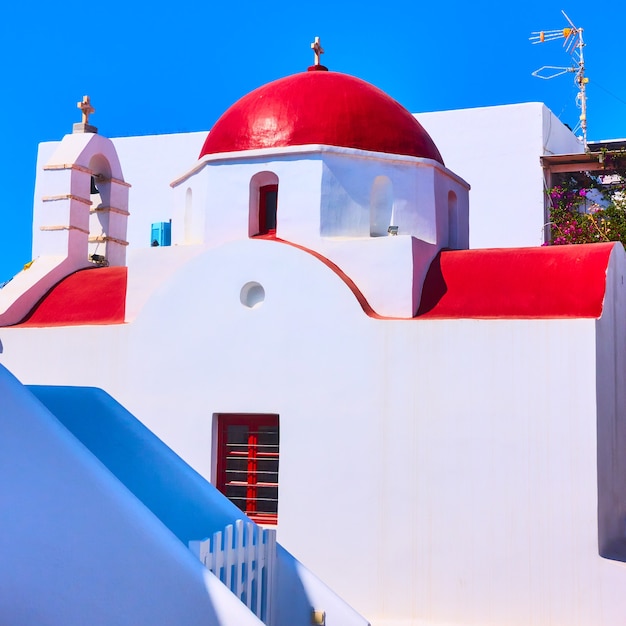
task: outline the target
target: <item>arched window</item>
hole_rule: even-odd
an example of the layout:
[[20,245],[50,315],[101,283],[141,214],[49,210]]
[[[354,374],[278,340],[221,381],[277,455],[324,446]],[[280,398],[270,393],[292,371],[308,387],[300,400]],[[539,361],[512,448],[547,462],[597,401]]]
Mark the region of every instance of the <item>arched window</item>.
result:
[[392,226],[393,202],[393,189],[392,184],[389,178],[385,176],[377,176],[372,186],[370,198],[370,236],[387,236],[389,231],[389,227]]
[[278,178],[274,173],[267,171],[256,173],[252,178],[250,184],[249,236],[261,236],[272,237],[276,235],[277,227],[278,192]]
[[459,247],[458,224],[457,201],[457,197],[455,191],[448,191],[448,247],[452,249],[456,249]]
[[185,243],[191,243],[193,240],[193,196],[192,189],[188,187],[185,193],[184,229],[184,237]]
[[107,159],[102,154],[96,154],[90,159],[89,168],[92,173],[91,180],[90,199],[91,203],[89,225],[89,259],[97,263],[108,263],[107,241],[110,234],[111,194],[111,168]]
[[278,185],[265,185],[259,188],[259,235],[276,235],[277,211]]

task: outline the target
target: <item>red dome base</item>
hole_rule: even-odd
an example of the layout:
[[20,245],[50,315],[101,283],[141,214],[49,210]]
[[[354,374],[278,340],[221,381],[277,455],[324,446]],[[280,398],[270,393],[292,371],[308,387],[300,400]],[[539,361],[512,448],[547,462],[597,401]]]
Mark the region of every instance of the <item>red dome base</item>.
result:
[[402,106],[382,91],[365,81],[340,73],[325,71],[308,71],[274,81],[251,92],[232,105],[218,120],[204,143],[200,156],[228,152],[316,144],[353,148],[371,151],[433,159],[443,164],[442,158],[432,139],[417,120]]

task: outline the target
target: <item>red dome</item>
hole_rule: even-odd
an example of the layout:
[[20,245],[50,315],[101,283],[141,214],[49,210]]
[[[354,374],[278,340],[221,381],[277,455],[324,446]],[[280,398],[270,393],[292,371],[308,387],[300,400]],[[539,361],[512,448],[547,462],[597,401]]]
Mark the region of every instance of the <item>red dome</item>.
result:
[[432,139],[417,120],[402,106],[382,91],[365,81],[340,73],[324,71],[308,71],[273,81],[251,92],[239,100],[222,115],[209,134],[199,156],[228,152],[314,144],[328,145],[433,159],[443,164],[442,158]]

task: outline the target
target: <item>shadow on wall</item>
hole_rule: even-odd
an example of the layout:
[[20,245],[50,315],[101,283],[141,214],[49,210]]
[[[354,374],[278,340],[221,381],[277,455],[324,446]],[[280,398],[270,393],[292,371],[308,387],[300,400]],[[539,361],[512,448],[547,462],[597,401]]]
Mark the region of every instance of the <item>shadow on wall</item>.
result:
[[[62,424],[95,456],[187,547],[190,541],[206,538],[238,519],[249,519],[212,485],[196,472],[110,395],[98,388],[37,386],[28,388]],[[347,626],[365,626],[369,623],[311,573],[288,552],[278,545],[277,554],[277,576],[274,605],[276,613],[272,626],[310,625],[312,608],[323,609],[333,622]]]
[[74,387],[30,386],[29,389],[81,443],[87,447],[106,467],[186,545],[192,540],[206,537],[237,519],[246,519],[243,513],[189,466],[110,395],[98,388]]
[[[0,468],[3,514],[0,518],[0,543],[2,587],[0,591],[0,622],[17,626],[52,626],[57,623],[67,626],[122,624],[184,624],[188,626],[225,626],[223,615],[230,615],[230,624],[258,625],[257,619],[211,576],[178,540],[91,455],[18,380],[0,365]],[[30,557],[23,549],[29,545]]]
[[432,262],[427,272],[423,287],[419,308],[416,315],[418,316],[423,315],[434,309],[447,292],[448,288],[442,272],[441,263],[441,252],[439,252]]

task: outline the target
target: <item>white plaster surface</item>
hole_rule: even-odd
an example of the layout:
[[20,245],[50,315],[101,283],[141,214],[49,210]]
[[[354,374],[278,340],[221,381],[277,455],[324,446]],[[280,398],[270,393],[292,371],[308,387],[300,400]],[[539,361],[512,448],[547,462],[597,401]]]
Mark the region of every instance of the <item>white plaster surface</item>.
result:
[[[142,503],[179,540],[178,551],[188,558],[187,546],[192,541],[209,537],[239,519],[245,519],[244,514],[173,452],[112,397],[99,388],[66,386],[32,386],[28,389],[55,417],[48,416],[50,421],[56,420],[100,462],[138,502]],[[276,580],[271,592],[271,626],[309,626],[312,606],[324,607],[328,623],[349,626],[367,626],[367,622],[287,551],[278,545],[275,566]],[[220,623],[238,625],[242,608],[231,612],[232,596],[222,603],[220,593],[210,598],[212,607],[219,616]],[[68,502],[65,513],[69,518],[80,513],[73,502]],[[106,520],[110,513],[106,501],[102,500],[99,514]],[[16,419],[15,412],[9,401],[8,412],[1,417],[6,420]],[[204,572],[208,590],[216,583],[214,577]],[[79,604],[84,600],[79,596],[74,600],[70,592],[65,601]],[[61,496],[52,488],[47,495],[51,500]],[[20,494],[32,498],[31,492]],[[226,590],[217,584],[221,594]],[[115,583],[107,580],[108,585],[113,587]]]
[[[279,413],[281,442],[278,540],[373,624],[534,624],[575,623],[614,626],[626,611],[625,566],[598,555],[596,427],[598,419],[596,377],[618,380],[621,370],[606,372],[608,358],[597,362],[596,320],[378,320],[367,317],[346,285],[330,269],[309,254],[278,242],[245,239],[199,253],[160,285],[129,325],[102,327],[1,329],[2,360],[27,383],[96,385],[112,394],[202,474],[211,480],[212,418],[217,412]],[[253,280],[265,289],[264,305],[251,309],[240,304],[241,288]],[[617,336],[608,324],[602,347]],[[626,485],[619,471],[613,480]]]
[[[543,211],[543,175],[539,161],[541,154],[575,153],[583,151],[580,142],[543,104],[537,102],[503,106],[416,114],[439,148],[449,169],[471,183],[471,248],[535,245],[542,243]],[[174,242],[184,243],[184,199],[171,194],[169,183],[179,178],[183,172],[194,166],[206,135],[205,131],[191,133],[141,137],[125,137],[112,140],[124,169],[125,179],[131,184],[130,203],[133,216],[129,222],[128,239],[131,247],[150,246],[150,223],[175,217],[172,235]],[[40,144],[38,160],[38,172],[54,151],[59,142]],[[194,195],[194,207],[207,201],[206,188],[197,199]],[[36,199],[41,193],[38,178],[35,191]],[[294,180],[296,187],[300,182],[296,176]],[[199,224],[194,231],[204,230]]]
[[626,424],[625,420],[626,390],[624,383],[626,379],[626,327],[623,322],[626,308],[626,293],[624,289],[624,277],[626,273],[626,261],[623,247],[617,246],[612,253],[612,262],[607,275],[607,289],[603,314],[597,323],[596,378],[597,385],[599,484],[598,518],[599,550],[603,556],[626,561],[626,535],[624,531],[626,516],[626,497],[624,476],[626,472],[626,456],[623,452],[626,448]]
[[544,208],[543,173],[539,159],[544,154],[567,154],[584,152],[582,145],[572,133],[542,103],[525,103],[510,105],[415,114],[417,118],[431,136],[441,153],[447,167],[469,182],[472,187],[470,198],[470,248],[533,246],[543,243]]
[[[378,320],[366,316],[350,289],[332,269],[307,252],[279,242],[249,239],[249,180],[261,167],[276,173],[280,184],[279,233],[334,260],[376,302],[416,306],[423,272],[449,230],[428,208],[412,224],[424,245],[418,250],[409,236],[364,238],[372,221],[361,214],[367,195],[358,180],[344,177],[342,156],[306,160],[294,153],[282,159],[248,155],[237,164],[199,164],[187,179],[179,175],[193,167],[205,134],[114,140],[131,190],[128,323],[116,326],[60,328],[0,328],[0,359],[26,384],[97,386],[110,393],[206,478],[213,481],[213,419],[217,413],[275,413],[280,415],[279,542],[374,625],[545,626],[574,623],[590,626],[616,626],[626,613],[626,566],[599,554],[622,555],[626,479],[623,378],[625,373],[623,252],[613,253],[602,320]],[[540,103],[418,115],[438,146],[449,169],[471,182],[470,244],[474,247],[537,245],[542,242],[543,204],[541,153],[581,151],[576,139]],[[327,198],[341,199],[359,238],[320,237],[320,207]],[[450,189],[439,179],[431,191],[412,186],[390,165],[381,172],[404,197],[445,203]],[[173,247],[149,250],[149,223],[173,218]],[[261,286],[265,295],[261,307],[244,306],[240,293],[250,282]],[[368,186],[380,174],[368,163]],[[316,581],[310,591],[313,600],[323,587]]]
[[[109,160],[117,162],[109,146],[114,146],[125,171],[125,179],[131,184],[129,206],[132,217],[126,225],[129,251],[150,246],[150,223],[172,219],[172,240],[174,245],[205,244],[212,246],[249,236],[252,207],[250,181],[262,172],[270,172],[279,182],[278,237],[324,254],[351,278],[378,314],[409,318],[417,311],[423,278],[437,249],[450,245],[463,248],[468,246],[468,185],[451,171],[428,159],[395,156],[343,148],[313,146],[207,157],[198,165],[196,156],[203,133],[124,138],[109,141],[93,135],[91,143],[99,141]],[[385,237],[371,237],[374,183],[381,178],[389,181],[390,206],[386,224],[376,226]],[[69,135],[53,151],[46,163],[61,163],[86,160],[76,156],[75,135]],[[41,203],[41,197],[51,194],[52,184],[63,173],[43,172],[51,183],[36,185],[35,214],[50,217],[50,203]],[[387,226],[397,226],[399,235],[413,237],[422,244],[419,255],[412,255],[413,242],[397,240],[383,244],[373,239],[388,239]],[[42,233],[35,227],[33,253],[51,253],[46,242],[56,242],[51,233]],[[451,191],[457,198],[455,215],[449,215],[448,196]],[[51,144],[43,144],[38,167],[51,149]],[[181,162],[192,166],[188,174],[180,178]],[[59,180],[59,189],[67,188],[69,181]],[[54,245],[67,248],[69,244],[63,239]],[[172,190],[164,182],[173,179],[177,176]],[[121,177],[121,169],[117,164],[114,171]],[[449,234],[452,227],[455,233],[453,243]]]
[[[129,220],[128,234],[129,248],[150,247],[151,224],[155,222],[169,221],[173,216],[174,208],[170,184],[183,170],[196,162],[207,134],[206,130],[198,132],[139,137],[124,137],[112,139],[124,169],[125,180],[132,185],[129,191],[129,203],[132,216]],[[174,223],[172,227],[172,239],[176,237],[182,228],[182,223]]]
[[[196,161],[207,133],[203,130],[199,132],[152,136],[111,138],[111,140],[123,169],[124,179],[132,186],[129,190],[129,201],[132,217],[129,221],[127,236],[130,247],[150,247],[150,227],[153,222],[167,221],[172,218],[172,207],[170,182],[176,178],[186,166],[190,166]],[[44,193],[41,187],[43,165],[48,162],[58,146],[59,142],[40,143],[37,162],[37,177],[35,185],[35,203]],[[38,237],[38,233],[34,231],[34,238]]]
[[[279,183],[276,237],[321,254],[337,266],[353,281],[377,314],[408,318],[416,314],[424,276],[438,250],[451,244],[462,249],[468,245],[468,185],[452,172],[432,160],[381,154],[352,149],[323,146],[302,146],[287,149],[259,150],[205,157],[187,173],[173,182],[176,200],[175,223],[193,222],[193,242],[199,238],[211,247],[247,237],[258,232],[253,228],[257,182],[260,177]],[[373,203],[380,179],[387,181],[388,207],[384,217]],[[388,226],[397,226],[398,237],[388,235]],[[188,237],[179,235],[174,243],[187,244]],[[449,196],[455,195],[454,212],[449,207]],[[191,214],[187,200],[191,192],[193,199]],[[372,222],[380,221],[372,237]],[[203,235],[197,233],[198,225],[203,225]],[[451,228],[454,232],[454,243],[450,236]]]

